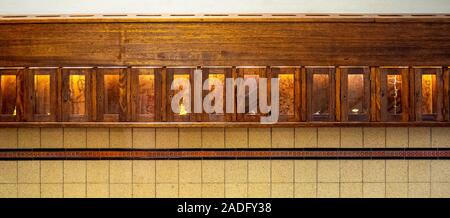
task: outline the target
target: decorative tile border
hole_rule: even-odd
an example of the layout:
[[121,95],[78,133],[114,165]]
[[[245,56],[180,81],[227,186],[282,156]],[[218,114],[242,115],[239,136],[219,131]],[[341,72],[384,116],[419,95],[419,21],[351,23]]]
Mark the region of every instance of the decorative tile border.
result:
[[221,159],[450,159],[450,148],[401,148],[387,149],[371,148],[349,149],[342,148],[340,149],[303,149],[0,149],[0,160],[98,160],[164,160],[175,159],[182,160]]

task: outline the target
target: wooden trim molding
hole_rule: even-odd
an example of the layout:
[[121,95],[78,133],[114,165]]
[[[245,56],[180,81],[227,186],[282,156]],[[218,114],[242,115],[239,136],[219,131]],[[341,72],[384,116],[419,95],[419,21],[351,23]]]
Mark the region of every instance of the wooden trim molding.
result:
[[378,159],[398,159],[402,160],[409,159],[450,159],[450,148],[429,148],[425,149],[409,148],[377,149],[373,148],[347,149],[339,148],[341,149],[307,149],[302,149],[7,149],[0,149],[0,160],[5,161],[30,160],[171,160],[177,160],[232,159],[298,159],[307,160],[311,159],[315,160],[326,159],[365,159],[369,160]]

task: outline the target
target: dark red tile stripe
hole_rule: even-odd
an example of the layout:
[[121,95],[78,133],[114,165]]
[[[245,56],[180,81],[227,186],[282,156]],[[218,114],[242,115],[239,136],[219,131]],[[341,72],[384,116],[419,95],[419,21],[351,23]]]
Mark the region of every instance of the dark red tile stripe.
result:
[[81,149],[38,149],[26,150],[16,149],[0,150],[0,160],[106,160],[123,159],[127,160],[148,159],[245,159],[450,159],[450,149],[428,148],[430,149],[332,149],[211,149],[203,150],[199,149],[183,150],[139,150],[103,149],[99,150]]

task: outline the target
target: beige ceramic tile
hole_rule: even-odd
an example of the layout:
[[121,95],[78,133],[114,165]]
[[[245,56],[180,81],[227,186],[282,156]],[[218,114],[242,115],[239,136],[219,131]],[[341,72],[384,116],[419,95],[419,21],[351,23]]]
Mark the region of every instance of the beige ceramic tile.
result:
[[110,191],[109,189],[110,194],[110,198],[131,198],[132,196],[133,191],[132,190],[132,184],[126,183],[128,184],[110,184]]
[[156,134],[156,148],[178,148],[178,128],[156,128],[155,132]]
[[339,160],[318,160],[318,182],[339,182],[340,180],[340,172],[339,167],[340,165]]
[[17,189],[17,184],[0,184],[0,197],[3,198],[17,198],[17,194],[18,187]]
[[41,147],[44,148],[62,148],[64,147],[63,140],[63,128],[41,128]]
[[269,128],[249,128],[249,147],[252,148],[270,148],[271,146],[271,129]]
[[41,198],[62,198],[63,196],[63,184],[41,184]]
[[132,136],[133,142],[133,148],[144,148],[148,149],[151,148],[155,148],[155,129],[153,128],[133,128],[132,133],[133,131],[133,138]]
[[436,198],[450,198],[450,183],[431,183],[431,197]]
[[87,183],[108,183],[109,181],[109,161],[87,161]]
[[41,196],[40,184],[18,184],[18,197],[21,198],[40,198]]
[[196,183],[182,183],[184,184],[180,184],[179,191],[179,197],[182,198],[201,198],[202,190],[202,184]]
[[248,175],[249,183],[269,183],[271,178],[271,161],[269,160],[248,160]]
[[390,148],[394,148],[401,147],[401,148],[408,147],[408,128],[404,127],[387,127],[386,130],[386,147]]
[[224,128],[202,128],[202,147],[205,148],[224,148],[225,145],[224,144],[225,139]]
[[109,136],[109,128],[87,128],[87,147],[90,148],[108,148],[109,146],[110,137]]
[[408,183],[386,183],[386,197],[389,198],[404,198],[408,197]]
[[295,183],[295,193],[294,193],[296,198],[316,198],[317,196],[317,183]]
[[40,128],[19,128],[18,131],[18,147],[21,148],[39,148],[40,146]]
[[[119,160],[115,161],[110,161],[110,183],[113,184],[123,184],[132,183],[132,161],[122,161]],[[112,190],[111,193],[112,195]]]
[[301,182],[302,183],[313,183],[317,182],[317,161],[315,160],[295,160],[295,182],[297,183]]
[[431,161],[429,160],[409,160],[408,168],[409,176],[409,182],[430,182],[430,177]]
[[18,169],[18,165],[16,161],[0,161],[0,184],[9,183],[17,183],[18,175],[17,173]]
[[446,127],[435,127],[431,129],[432,147],[450,147],[450,128]]
[[363,182],[385,182],[385,160],[363,160]]
[[411,198],[426,198],[430,197],[430,193],[431,189],[430,187],[430,183],[409,183],[408,186],[408,197]]
[[155,161],[151,160],[134,160],[133,163],[133,183],[136,184],[146,184],[155,183],[156,181],[155,175],[156,171]]
[[339,148],[340,146],[340,128],[318,128],[318,147],[323,148]]
[[86,186],[87,190],[86,193],[88,198],[108,198],[109,196],[109,184],[99,183],[101,184],[89,184],[89,182]]
[[64,183],[85,183],[86,181],[86,161],[64,161]]
[[41,182],[44,183],[55,183],[62,184],[64,180],[63,179],[63,161],[41,161]]
[[272,169],[272,173],[271,182],[274,183],[293,183],[294,181],[294,161],[292,160],[272,160],[272,165],[271,163]]
[[156,184],[156,197],[159,198],[178,198],[179,196],[179,189],[178,184],[169,184],[165,183],[167,184]]
[[385,128],[381,128],[375,127],[376,128],[368,127],[367,128],[363,128],[364,142],[364,147],[373,148],[381,148],[386,147],[386,130]]
[[130,128],[110,128],[110,147],[113,148],[132,148],[132,142],[133,144],[132,137],[132,129]]
[[432,160],[431,163],[431,182],[446,182],[446,183],[450,182],[450,160]]
[[225,188],[223,183],[203,183],[202,186],[202,197],[205,198],[224,198],[225,196]]
[[363,197],[366,198],[384,198],[385,196],[385,189],[386,191],[385,183],[363,183]]
[[320,198],[338,198],[340,195],[340,190],[339,183],[317,183],[317,197]]
[[86,142],[87,136],[86,132],[86,128],[65,128],[64,131],[64,147],[67,148],[86,148],[87,143]]
[[274,198],[293,198],[294,196],[294,183],[272,183],[271,186],[271,197]]
[[18,164],[18,183],[40,183],[40,161],[19,161]]
[[246,160],[226,160],[225,163],[225,183],[247,183],[247,182],[248,174],[247,176],[248,168],[248,161]]
[[64,198],[85,198],[86,196],[86,184],[64,184],[63,192],[64,194]]
[[232,183],[230,184],[225,184],[225,197],[228,198],[246,198],[247,196],[247,183]]
[[203,183],[224,183],[224,174],[225,164],[223,160],[203,160],[202,163],[202,179]]
[[293,148],[294,146],[294,128],[272,128],[272,147],[275,148]]
[[157,160],[156,163],[156,183],[172,183],[174,184],[179,182],[179,164],[178,160]]
[[363,187],[362,183],[357,183],[351,182],[353,183],[340,183],[340,197],[343,198],[361,198],[363,195]]
[[419,148],[427,147],[431,147],[431,129],[428,127],[412,127],[410,128],[409,129],[409,147],[421,147]]
[[269,183],[249,183],[248,186],[248,197],[251,198],[269,198],[271,193],[271,184]]
[[152,184],[133,184],[133,198],[155,198],[156,194],[155,191],[156,186],[153,182]]
[[247,148],[248,146],[248,129],[246,128],[226,128],[225,131],[225,147],[230,148]]
[[313,148],[317,147],[317,128],[295,128],[295,147],[298,148]]
[[340,181],[343,182],[362,182],[362,172],[363,174],[362,167],[362,161],[360,160],[340,160]]
[[354,127],[356,128],[341,128],[341,147],[346,148],[359,148],[363,147],[363,137],[362,128],[358,127]]
[[201,179],[202,171],[201,173],[202,167],[202,162],[198,160],[180,160],[179,163],[179,182],[182,183],[201,183]]
[[202,129],[200,128],[179,128],[179,147],[182,148],[200,148],[202,145],[202,137],[201,139],[202,133]]
[[18,132],[17,128],[0,128],[0,149],[5,148],[17,148],[18,144]]
[[386,160],[386,182],[394,182],[398,183],[399,182],[408,182],[408,161],[406,160]]

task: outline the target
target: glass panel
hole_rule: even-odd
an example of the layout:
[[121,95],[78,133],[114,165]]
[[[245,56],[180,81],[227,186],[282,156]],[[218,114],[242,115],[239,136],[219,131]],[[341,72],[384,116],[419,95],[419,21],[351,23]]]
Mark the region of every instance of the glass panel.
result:
[[141,74],[143,75],[139,75],[139,87],[138,108],[138,113],[141,114],[154,114],[155,108],[155,90],[154,75],[152,74]]
[[34,114],[40,114],[49,115],[51,114],[50,103],[51,105],[50,86],[50,75],[35,75],[34,78],[34,93],[35,97],[34,108]]
[[279,77],[279,83],[280,97],[279,95],[280,106],[279,110],[281,115],[294,115],[294,107],[295,103],[294,90],[294,74],[279,74],[278,79]]
[[[179,89],[174,91],[174,95],[176,95],[178,92],[188,88],[189,86],[189,78],[190,78],[189,74],[174,74],[174,82],[176,79],[180,79],[181,84],[179,84]],[[180,113],[177,115],[183,116],[188,114],[186,110],[187,105],[184,105],[183,103],[183,99],[185,98],[189,98],[189,96],[188,96],[190,92],[186,92],[184,96],[180,100],[179,105]]]
[[402,101],[401,103],[402,95],[402,76],[400,75],[387,75],[387,109],[388,113],[393,114],[401,114],[402,112]]
[[120,113],[120,82],[119,75],[105,75],[104,78],[105,106],[106,106],[105,111],[106,114],[116,114]]
[[[257,102],[257,98],[259,97],[257,92],[259,84],[259,75],[255,74],[253,74],[247,73],[249,74],[244,74],[244,79],[251,78],[255,79],[256,81],[256,87],[245,87],[245,113],[247,113],[249,115],[256,115],[257,113],[257,111],[253,110],[250,111],[250,100],[252,100],[252,103],[256,105],[258,105]],[[256,95],[258,97],[255,99],[250,99],[251,94],[252,95]],[[252,94],[255,93],[256,91],[256,94]],[[253,102],[256,101],[256,103]]]
[[69,98],[71,109],[71,114],[80,115],[85,115],[86,113],[86,84],[85,75],[70,75],[69,78],[69,86],[70,100]]
[[313,74],[312,100],[312,112],[314,115],[318,115],[329,114],[329,108],[330,90],[330,86],[329,75],[327,74]]
[[[225,83],[225,75],[223,74],[211,74],[211,72],[208,76],[208,78],[211,83],[209,84],[208,85],[209,90],[211,90],[211,92],[215,89],[215,85],[212,83],[219,83],[223,85],[223,89],[224,89]],[[215,103],[213,100],[212,105],[215,105]]]
[[435,114],[436,112],[437,100],[437,96],[436,91],[437,93],[436,84],[436,75],[432,74],[423,74],[422,77],[422,106],[421,106],[423,115],[424,114]]
[[3,75],[0,78],[1,85],[0,83],[1,90],[1,98],[0,107],[1,105],[0,112],[1,114],[16,115],[16,98],[17,94],[16,87],[16,76],[14,75]]
[[348,74],[348,79],[347,84],[348,88],[347,92],[348,98],[348,106],[349,114],[361,114],[365,113],[364,102],[364,75],[362,74]]

